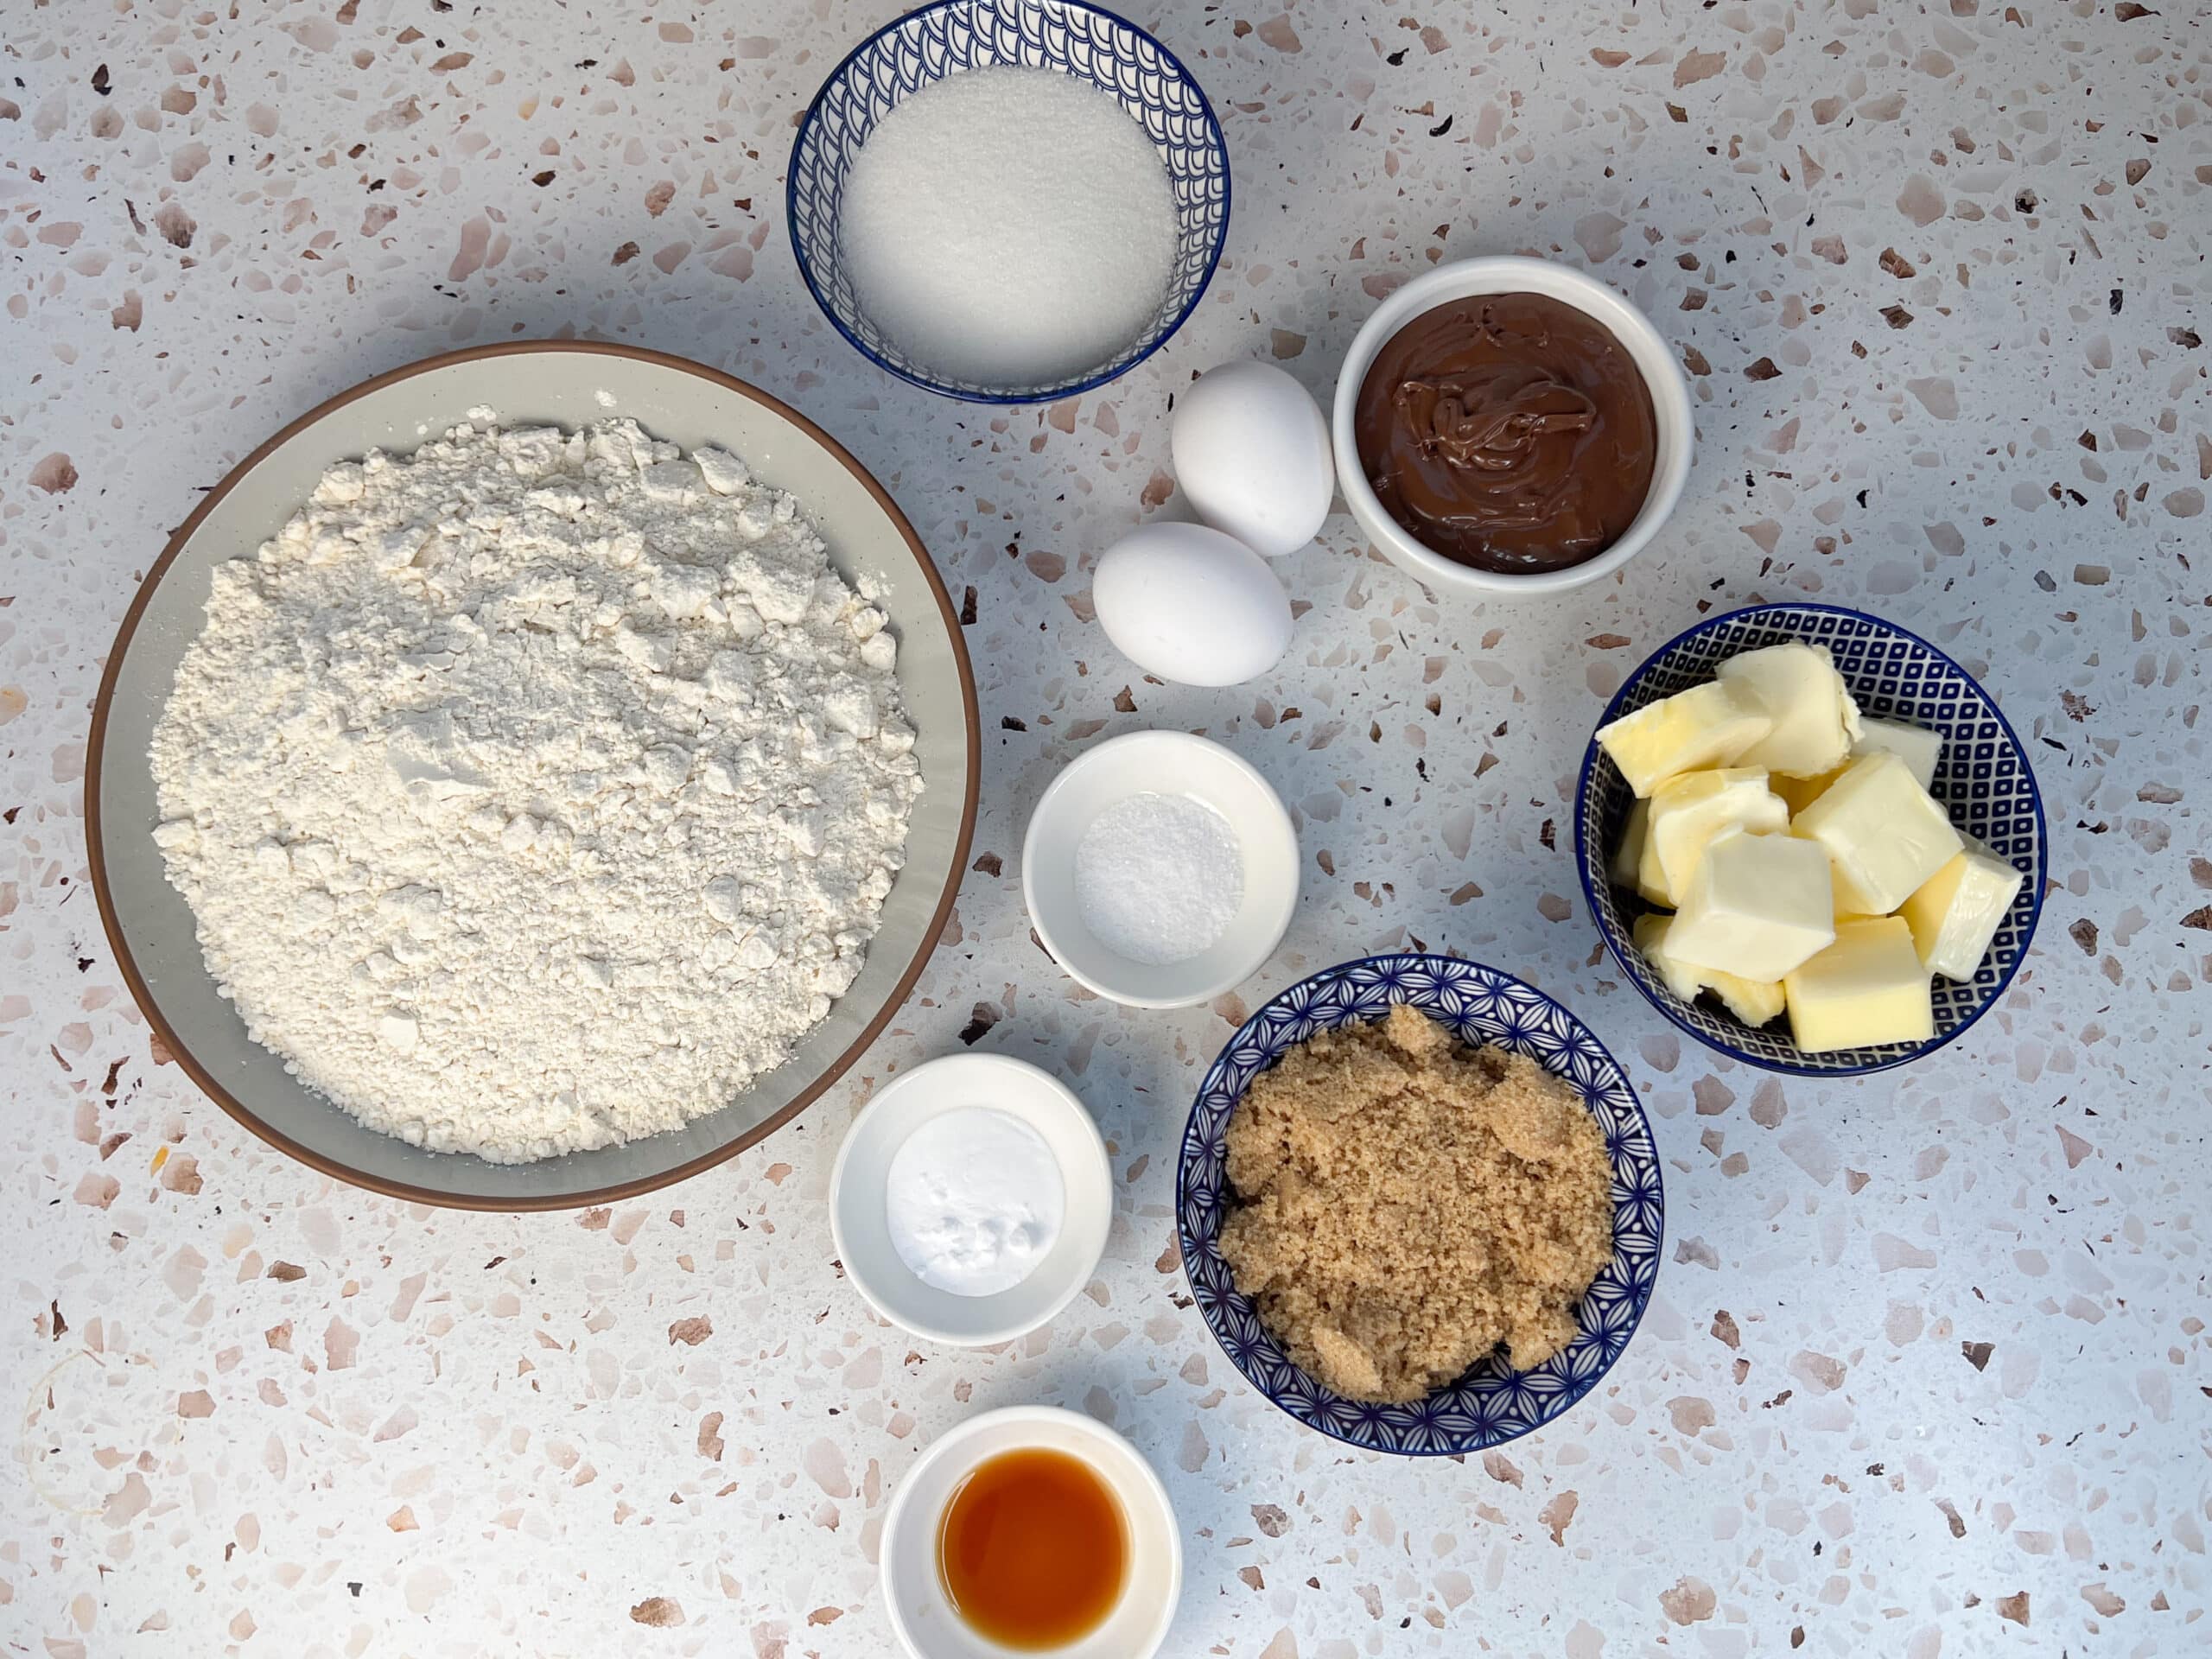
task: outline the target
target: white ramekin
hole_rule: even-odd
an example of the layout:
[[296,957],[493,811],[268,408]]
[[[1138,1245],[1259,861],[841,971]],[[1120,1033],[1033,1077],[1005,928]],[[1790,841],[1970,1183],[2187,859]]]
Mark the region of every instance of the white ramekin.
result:
[[[1498,255],[1451,263],[1413,279],[1393,292],[1358,330],[1340,372],[1334,397],[1332,433],[1339,488],[1356,522],[1390,561],[1441,594],[1474,597],[1559,593],[1614,574],[1653,540],[1682,493],[1690,463],[1694,431],[1688,386],[1671,347],[1643,314],[1611,288],[1580,271],[1542,259]],[[1367,481],[1355,440],[1354,415],[1362,382],[1384,343],[1414,316],[1458,298],[1507,292],[1535,292],[1569,304],[1602,323],[1628,351],[1642,372],[1653,399],[1657,448],[1652,483],[1639,515],[1608,549],[1583,563],[1556,570],[1516,574],[1492,572],[1463,564],[1427,548],[1389,515]]]
[[1128,1567],[1122,1595],[1100,1627],[1070,1644],[1051,1649],[1053,1659],[1153,1659],[1173,1624],[1181,1590],[1182,1549],[1179,1527],[1167,1490],[1141,1454],[1126,1438],[1079,1412],[1034,1405],[1007,1407],[972,1417],[937,1437],[898,1483],[886,1512],[880,1539],[880,1578],[890,1624],[912,1659],[1011,1659],[1009,1650],[965,1625],[948,1600],[938,1567],[937,1527],[957,1488],[981,1461],[1006,1452],[1033,1447],[1058,1451],[1081,1459],[1116,1492],[1127,1530]]
[[[1188,733],[1146,729],[1122,734],[1090,749],[1063,769],[1039,798],[1024,839],[1021,874],[1024,898],[1039,939],[1061,968],[1084,987],[1127,1007],[1165,1009],[1206,1003],[1259,972],[1279,948],[1295,914],[1300,885],[1300,856],[1295,828],[1279,796],[1255,766],[1223,746]],[[1129,797],[1147,792],[1188,795],[1215,809],[1236,831],[1243,865],[1243,890],[1237,912],[1222,937],[1204,952],[1179,962],[1150,966],[1122,956],[1096,938],[1084,921],[1075,874],[1077,854],[1084,835],[1103,811]]]
[[[1011,1342],[1046,1325],[1093,1279],[1114,1218],[1114,1182],[1104,1141],[1082,1100],[1065,1085],[1035,1065],[1003,1055],[965,1052],[934,1059],[897,1075],[867,1102],[839,1148],[830,1182],[832,1240],[851,1284],[877,1313],[914,1336],[971,1348]],[[988,1107],[1024,1122],[1049,1148],[1062,1176],[1065,1205],[1060,1236],[1027,1278],[1005,1290],[982,1296],[960,1296],[925,1283],[899,1255],[889,1225],[887,1185],[892,1162],[911,1134],[935,1116],[965,1107]]]

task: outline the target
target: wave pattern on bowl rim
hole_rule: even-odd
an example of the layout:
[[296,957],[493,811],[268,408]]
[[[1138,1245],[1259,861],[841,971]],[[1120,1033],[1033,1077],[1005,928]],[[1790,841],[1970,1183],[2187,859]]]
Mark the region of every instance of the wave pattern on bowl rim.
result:
[[[1463,1454],[1499,1446],[1555,1419],[1584,1396],[1625,1350],[1657,1279],[1664,1227],[1662,1172],[1651,1131],[1624,1071],[1574,1014],[1524,982],[1483,964],[1433,955],[1400,954],[1345,963],[1299,982],[1256,1011],[1230,1040],[1204,1078],[1183,1137],[1178,1177],[1178,1233],[1183,1261],[1200,1313],[1228,1358],[1251,1385],[1300,1422],[1360,1447],[1407,1455]],[[1494,1355],[1420,1402],[1386,1405],[1347,1399],[1325,1388],[1287,1356],[1235,1283],[1218,1247],[1219,1227],[1235,1200],[1225,1175],[1226,1133],[1230,1116],[1251,1080],[1315,1033],[1383,1017],[1397,1003],[1411,1004],[1472,1044],[1491,1044],[1531,1057],[1573,1086],[1600,1124],[1611,1170],[1614,1252],[1578,1306],[1579,1335],[1549,1361],[1527,1370],[1510,1370]]]
[[[1065,397],[1109,381],[1161,346],[1196,308],[1220,257],[1230,211],[1230,176],[1223,131],[1201,88],[1179,61],[1151,35],[1109,10],[1071,0],[942,0],[894,21],[856,48],[825,81],[802,121],[791,157],[786,213],[800,275],[831,322],[855,346],[887,370],[926,390],[981,403],[1020,404]],[[1177,259],[1168,289],[1145,328],[1114,358],[1074,376],[1025,386],[988,385],[941,376],[879,330],[861,308],[837,246],[842,196],[854,160],[873,130],[902,99],[956,73],[997,64],[1058,70],[1112,95],[1153,139],[1169,175],[1178,213]]]
[[2046,875],[2044,818],[2027,753],[1991,698],[1971,675],[1932,645],[1881,619],[1843,607],[1802,604],[1751,607],[1700,622],[1658,650],[1622,684],[1598,723],[1600,728],[1649,703],[1713,678],[1719,662],[1739,652],[1794,640],[1827,647],[1863,715],[1938,729],[1946,740],[1931,791],[1957,828],[1986,843],[2025,877],[1974,981],[1960,984],[1937,975],[1932,983],[1936,1033],[1930,1040],[1813,1053],[1799,1050],[1781,1025],[1754,1029],[1719,1010],[1676,997],[1657,977],[1632,942],[1631,924],[1645,907],[1611,886],[1608,868],[1632,798],[1624,779],[1592,738],[1583,760],[1576,817],[1578,864],[1586,897],[1614,958],[1647,999],[1675,1025],[1715,1050],[1762,1069],[1813,1077],[1860,1075],[1916,1059],[1955,1039],[1995,1003],[2024,958],[2041,910]]

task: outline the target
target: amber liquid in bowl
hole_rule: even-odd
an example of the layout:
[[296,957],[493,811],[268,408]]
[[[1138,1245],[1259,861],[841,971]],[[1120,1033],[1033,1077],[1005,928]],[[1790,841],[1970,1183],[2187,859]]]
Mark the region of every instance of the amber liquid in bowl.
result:
[[1084,1460],[1060,1451],[1033,1447],[1004,1452],[979,1463],[955,1488],[938,1523],[937,1556],[942,1588],[960,1618],[977,1633],[1007,1648],[1034,1652],[1064,1647],[1095,1631],[1119,1604],[1128,1577],[1128,1536],[1120,1500],[1107,1482]]

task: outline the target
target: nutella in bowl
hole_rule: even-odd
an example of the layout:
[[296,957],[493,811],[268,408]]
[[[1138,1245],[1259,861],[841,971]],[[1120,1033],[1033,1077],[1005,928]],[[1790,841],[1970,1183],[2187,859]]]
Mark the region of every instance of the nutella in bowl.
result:
[[1530,257],[1501,257],[1465,260],[1421,275],[1391,294],[1361,327],[1338,376],[1331,430],[1339,487],[1352,515],[1380,552],[1440,594],[1557,592],[1614,574],[1650,542],[1680,497],[1688,469],[1693,430],[1688,388],[1670,346],[1637,308],[1604,283],[1567,267]]
[[1361,467],[1376,496],[1394,520],[1432,550],[1477,569],[1506,574],[1559,569],[1584,563],[1608,549],[1637,518],[1649,493],[1657,454],[1656,413],[1643,375],[1619,340],[1588,314],[1541,293],[1514,292],[1471,296],[1428,308],[1393,334],[1364,373],[1353,424]]

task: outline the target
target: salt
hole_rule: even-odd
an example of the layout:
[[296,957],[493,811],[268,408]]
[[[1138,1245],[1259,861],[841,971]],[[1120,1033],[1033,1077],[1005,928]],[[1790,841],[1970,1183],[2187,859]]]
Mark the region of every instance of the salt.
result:
[[887,1173],[887,1222],[893,1245],[902,1262],[925,1284],[953,1294],[971,1297],[994,1294],[1017,1287],[1049,1255],[1061,1231],[1065,1213],[1065,1184],[1058,1161],[1044,1139],[1026,1122],[1007,1112],[986,1107],[959,1107],[925,1121],[895,1151]]
[[1149,966],[1162,966],[1198,957],[1226,933],[1243,902],[1243,861],[1235,830],[1224,817],[1205,802],[1188,796],[1143,791],[1109,805],[1095,818],[1077,843],[1075,861],[1075,893],[1085,925],[1102,944],[1127,959]]
[[1176,262],[1177,223],[1173,189],[1154,142],[1112,95],[1052,69],[997,66],[955,73],[899,103],[872,132],[854,162],[842,194],[839,242],[861,308],[878,327],[936,375],[974,385],[1023,387],[1066,379],[1108,361],[1140,337],[1164,301]]

